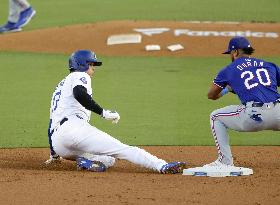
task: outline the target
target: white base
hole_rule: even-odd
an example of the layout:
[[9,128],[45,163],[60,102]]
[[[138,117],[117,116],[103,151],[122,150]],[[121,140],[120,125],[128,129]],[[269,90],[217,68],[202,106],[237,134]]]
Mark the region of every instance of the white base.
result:
[[166,48],[169,50],[173,52],[174,51],[176,51],[184,49],[184,47],[180,44],[173,44],[175,45],[170,45]]
[[230,166],[205,166],[203,167],[199,167],[184,169],[183,171],[183,175],[198,176],[220,177],[235,176],[244,176],[251,175],[253,174],[253,170],[249,168],[240,167]]
[[122,34],[120,35],[112,35],[107,38],[107,45],[123,44],[140,43],[141,43],[142,37],[140,34]]
[[146,45],[145,48],[146,51],[157,51],[161,49],[160,46],[161,45]]

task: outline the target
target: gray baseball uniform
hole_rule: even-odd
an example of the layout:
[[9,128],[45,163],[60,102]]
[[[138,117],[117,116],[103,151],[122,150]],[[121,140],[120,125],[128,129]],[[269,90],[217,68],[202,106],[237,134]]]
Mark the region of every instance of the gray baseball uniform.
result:
[[228,165],[233,165],[233,160],[229,142],[229,137],[226,129],[230,129],[242,132],[254,132],[264,130],[280,130],[280,95],[277,90],[280,85],[280,70],[277,65],[263,60],[250,57],[254,50],[247,39],[243,37],[236,37],[231,39],[227,50],[224,54],[230,54],[233,62],[221,70],[213,81],[213,84],[208,93],[208,98],[215,100],[227,93],[229,87],[238,96],[242,104],[240,105],[234,105],[219,109],[212,112],[210,117],[212,133],[215,141],[218,152],[218,161]]

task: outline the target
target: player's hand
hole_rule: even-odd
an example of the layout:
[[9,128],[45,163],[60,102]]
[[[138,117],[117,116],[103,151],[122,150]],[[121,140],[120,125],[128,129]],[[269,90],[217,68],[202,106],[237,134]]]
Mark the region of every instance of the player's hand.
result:
[[116,111],[104,110],[103,108],[102,117],[107,120],[112,120],[112,123],[116,124],[120,120],[120,116]]
[[63,158],[56,154],[54,155],[50,155],[50,158],[43,163],[46,165],[48,165],[56,163],[60,163],[62,159]]

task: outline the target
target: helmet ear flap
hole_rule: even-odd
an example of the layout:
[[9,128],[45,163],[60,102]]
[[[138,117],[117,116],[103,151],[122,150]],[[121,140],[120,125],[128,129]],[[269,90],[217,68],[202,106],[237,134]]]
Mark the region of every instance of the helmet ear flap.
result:
[[79,65],[75,57],[74,56],[71,56],[70,60],[69,58],[69,69],[78,70],[79,69]]
[[77,70],[82,71],[86,70],[85,69],[83,62],[83,59],[82,58],[78,59],[80,58],[76,59],[78,58],[74,58],[74,62],[77,69]]
[[86,58],[85,60],[82,56],[79,61],[77,61],[78,70],[83,72],[88,70],[89,66],[86,61]]

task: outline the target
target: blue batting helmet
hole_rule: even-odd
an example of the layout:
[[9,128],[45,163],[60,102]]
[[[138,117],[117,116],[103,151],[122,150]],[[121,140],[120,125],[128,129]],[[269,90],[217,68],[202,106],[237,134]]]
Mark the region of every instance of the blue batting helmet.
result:
[[87,71],[89,68],[89,63],[95,64],[93,65],[96,66],[101,66],[102,64],[102,62],[98,61],[95,53],[89,50],[79,50],[73,53],[72,53],[69,59],[69,69],[78,71],[83,72]]

